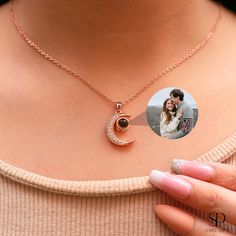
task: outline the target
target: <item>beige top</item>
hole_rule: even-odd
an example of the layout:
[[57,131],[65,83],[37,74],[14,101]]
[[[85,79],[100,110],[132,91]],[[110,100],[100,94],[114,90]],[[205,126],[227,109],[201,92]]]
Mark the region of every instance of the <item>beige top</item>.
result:
[[[43,236],[52,235],[80,235],[84,236],[107,235],[129,235],[142,236],[177,235],[161,222],[154,212],[154,206],[158,203],[167,203],[187,209],[202,217],[206,217],[205,213],[193,209],[173,199],[163,192],[150,184],[148,181],[148,176],[144,176],[109,180],[87,181],[73,181],[51,178],[27,171],[0,160],[0,236],[37,235]],[[215,147],[195,159],[200,161],[211,160],[236,165],[236,132],[234,132]]]

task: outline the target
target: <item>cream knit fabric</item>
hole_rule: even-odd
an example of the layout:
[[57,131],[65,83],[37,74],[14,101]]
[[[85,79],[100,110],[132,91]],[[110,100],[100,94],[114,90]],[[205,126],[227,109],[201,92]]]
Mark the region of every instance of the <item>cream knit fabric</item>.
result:
[[[153,206],[159,203],[167,203],[187,209],[204,218],[206,214],[176,201],[160,190],[153,186],[148,181],[148,176],[99,181],[72,181],[50,178],[36,174],[9,164],[0,159],[0,235],[3,236],[52,236],[66,235],[87,236],[123,235],[126,236],[159,236],[176,235],[156,217]],[[236,131],[215,147],[197,158],[198,161],[211,160],[236,165]],[[233,230],[230,225],[228,227]]]

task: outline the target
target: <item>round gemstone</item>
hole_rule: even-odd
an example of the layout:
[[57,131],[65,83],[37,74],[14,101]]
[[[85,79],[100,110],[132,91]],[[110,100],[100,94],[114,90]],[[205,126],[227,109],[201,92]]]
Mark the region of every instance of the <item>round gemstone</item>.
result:
[[118,123],[120,127],[124,128],[128,127],[129,123],[128,119],[124,118],[120,118],[122,119],[119,119]]

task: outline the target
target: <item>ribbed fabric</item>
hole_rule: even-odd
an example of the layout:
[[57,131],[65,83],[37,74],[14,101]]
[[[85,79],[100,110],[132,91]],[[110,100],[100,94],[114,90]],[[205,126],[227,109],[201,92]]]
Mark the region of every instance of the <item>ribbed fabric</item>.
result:
[[[170,236],[177,235],[161,222],[154,212],[154,206],[159,203],[165,203],[181,207],[190,211],[203,218],[207,217],[205,213],[192,208],[173,199],[163,192],[150,184],[147,176],[111,180],[85,181],[72,181],[50,178],[36,174],[9,164],[0,159],[0,236],[32,236],[36,235],[45,236],[57,235],[96,236],[114,235],[135,236]],[[236,165],[236,131],[215,147],[197,158],[196,161],[211,160]],[[227,225],[231,232],[236,232],[232,225]]]

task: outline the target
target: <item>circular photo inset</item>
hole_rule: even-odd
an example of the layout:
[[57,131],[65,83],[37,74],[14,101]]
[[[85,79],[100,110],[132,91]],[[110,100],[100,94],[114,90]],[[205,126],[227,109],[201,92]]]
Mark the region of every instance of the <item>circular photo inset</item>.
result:
[[162,137],[170,139],[176,139],[181,138],[189,134],[195,126],[198,118],[198,110],[196,102],[192,96],[186,91],[180,88],[168,87],[157,92],[152,96],[148,103],[146,111],[146,115],[147,121],[151,129],[157,134]]

